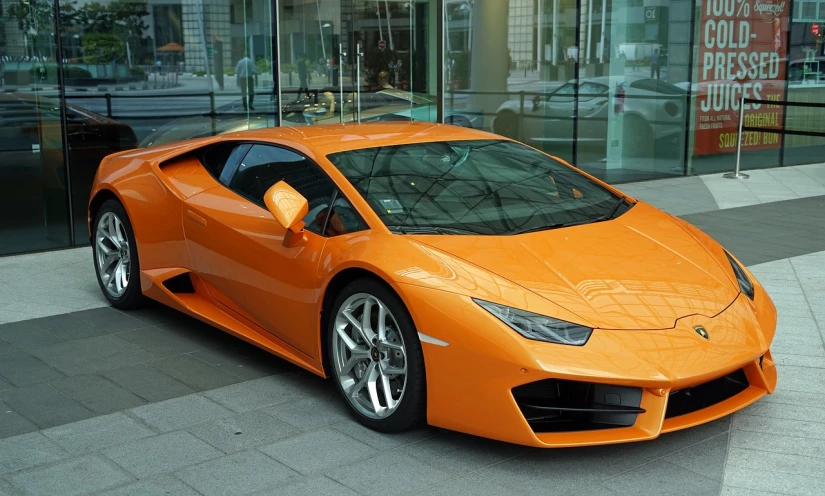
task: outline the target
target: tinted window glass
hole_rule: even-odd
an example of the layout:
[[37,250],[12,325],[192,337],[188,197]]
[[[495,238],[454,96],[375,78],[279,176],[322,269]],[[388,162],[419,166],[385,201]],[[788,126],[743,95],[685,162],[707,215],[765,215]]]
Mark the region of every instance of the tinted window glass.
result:
[[309,214],[304,218],[308,230],[320,233],[324,223],[318,224],[317,217],[328,209],[334,189],[332,182],[318,167],[302,155],[282,148],[265,145],[253,145],[232,177],[229,185],[231,189],[264,207],[263,197],[267,190],[279,181],[283,180],[306,198],[309,204]]
[[243,153],[250,147],[247,145],[240,145],[236,143],[219,143],[210,147],[203,152],[201,156],[201,161],[204,166],[215,178],[220,178],[226,184],[222,175],[228,163],[230,165],[229,169],[232,169],[231,164],[236,164],[243,157]]
[[347,151],[331,155],[330,159],[359,191],[386,225],[400,232],[424,232],[427,228],[479,234],[515,234],[524,231],[604,220],[621,211],[622,200],[603,187],[555,160],[526,146],[513,142],[485,140],[425,143]]

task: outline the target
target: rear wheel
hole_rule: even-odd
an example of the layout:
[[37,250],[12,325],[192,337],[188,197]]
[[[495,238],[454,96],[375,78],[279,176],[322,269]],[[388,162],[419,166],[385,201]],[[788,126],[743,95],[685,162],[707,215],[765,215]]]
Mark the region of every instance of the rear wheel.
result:
[[426,410],[426,390],[424,365],[420,342],[413,322],[401,300],[381,283],[368,279],[360,279],[349,284],[338,296],[333,306],[328,331],[330,372],[339,392],[356,418],[367,427],[384,432],[396,432],[406,430],[425,420]]
[[134,235],[130,221],[123,206],[117,200],[108,200],[101,205],[96,215],[92,237],[94,262],[98,282],[105,297],[114,307],[122,309],[131,309],[139,307],[143,302],[143,296],[140,290],[139,271],[139,263]]

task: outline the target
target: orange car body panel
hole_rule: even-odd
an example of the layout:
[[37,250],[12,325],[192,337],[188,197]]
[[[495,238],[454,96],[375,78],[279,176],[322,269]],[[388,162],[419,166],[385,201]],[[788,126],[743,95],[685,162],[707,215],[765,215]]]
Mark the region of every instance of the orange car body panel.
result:
[[[774,389],[777,372],[769,350],[776,326],[776,310],[767,294],[754,278],[755,301],[741,294],[722,248],[699,230],[642,202],[612,221],[515,236],[403,236],[390,233],[357,191],[326,158],[328,154],[352,149],[434,141],[505,138],[463,128],[423,123],[404,123],[263,129],[110,155],[100,166],[91,198],[105,190],[118,196],[130,216],[138,246],[142,290],[146,295],[214,325],[320,375],[324,375],[321,314],[326,289],[335,276],[348,269],[366,270],[388,283],[405,303],[419,332],[447,343],[446,347],[423,342],[427,381],[428,423],[441,427],[530,446],[555,447],[638,441],[712,420],[741,408]],[[286,146],[310,158],[323,169],[362,216],[370,229],[333,237],[287,230],[264,208],[237,195],[214,179],[189,152],[220,141],[258,142]],[[642,409],[634,426],[581,432],[533,433],[510,392],[514,387],[548,377],[642,387]],[[471,300],[478,298],[595,328],[586,346],[574,347],[526,340]],[[751,386],[732,398],[693,413],[664,420],[669,392],[715,379],[740,368],[744,370]],[[191,273],[195,293],[172,293],[162,282],[183,273]],[[692,331],[694,325],[703,325],[711,336],[707,341]]]

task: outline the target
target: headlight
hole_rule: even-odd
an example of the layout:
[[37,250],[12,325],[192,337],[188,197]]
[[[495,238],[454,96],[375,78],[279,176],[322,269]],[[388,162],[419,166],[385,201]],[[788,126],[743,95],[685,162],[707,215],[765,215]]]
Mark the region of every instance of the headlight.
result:
[[754,299],[754,287],[752,282],[743,269],[726,250],[725,253],[734,271],[741,292],[747,296],[752,300]]
[[528,339],[553,343],[580,346],[584,345],[588,341],[593,329],[576,324],[513,308],[488,302],[483,300],[473,299],[480,306],[491,313],[524,337]]

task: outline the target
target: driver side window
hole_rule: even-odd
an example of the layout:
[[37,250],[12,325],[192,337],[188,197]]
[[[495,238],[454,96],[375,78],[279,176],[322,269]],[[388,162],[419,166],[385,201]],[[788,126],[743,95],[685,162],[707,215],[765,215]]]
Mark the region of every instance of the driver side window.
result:
[[[342,234],[339,230],[327,228],[330,205],[336,188],[333,183],[318,166],[305,157],[295,152],[277,146],[254,144],[249,150],[234,173],[228,185],[230,189],[265,208],[264,196],[268,189],[279,181],[283,180],[307,199],[309,210],[304,219],[308,231],[328,236]],[[337,201],[332,211],[341,210]]]

